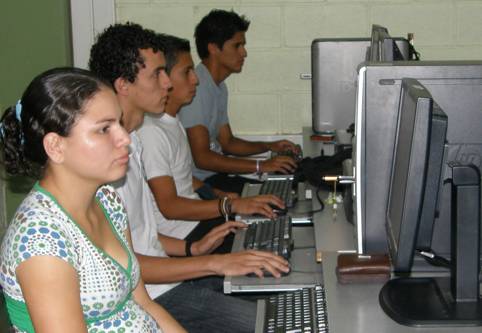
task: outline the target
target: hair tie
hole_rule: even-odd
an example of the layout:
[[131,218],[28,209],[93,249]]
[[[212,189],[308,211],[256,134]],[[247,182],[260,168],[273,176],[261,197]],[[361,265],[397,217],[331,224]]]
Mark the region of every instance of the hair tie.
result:
[[22,107],[21,100],[18,100],[15,107],[16,114],[16,118],[20,123],[21,121],[21,117]]

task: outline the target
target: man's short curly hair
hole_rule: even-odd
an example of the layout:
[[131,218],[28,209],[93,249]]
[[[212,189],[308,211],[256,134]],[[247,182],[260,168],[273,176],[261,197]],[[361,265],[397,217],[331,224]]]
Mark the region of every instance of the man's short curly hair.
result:
[[140,49],[152,49],[154,52],[163,51],[163,45],[160,35],[151,30],[144,28],[138,24],[128,22],[123,24],[115,24],[110,26],[97,36],[95,44],[91,48],[89,63],[90,70],[100,77],[108,81],[113,85],[116,78],[124,78],[130,82],[134,82],[138,73],[139,69],[145,66],[143,58],[140,53]]
[[215,43],[221,50],[225,42],[233,37],[236,32],[245,32],[249,29],[250,22],[245,16],[241,16],[233,11],[227,11],[218,9],[214,9],[203,18],[195,28],[195,38],[197,51],[200,58],[204,59],[209,56],[208,45],[210,43]]

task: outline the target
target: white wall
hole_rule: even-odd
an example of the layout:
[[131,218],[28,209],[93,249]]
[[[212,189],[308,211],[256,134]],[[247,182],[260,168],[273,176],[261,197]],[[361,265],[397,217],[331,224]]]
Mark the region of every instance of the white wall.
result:
[[94,41],[96,35],[106,27],[115,22],[115,4],[114,0],[70,0],[71,19],[72,31],[73,59],[74,66],[82,68],[87,68],[88,64],[90,48]]
[[430,60],[469,59],[482,59],[482,0],[476,0],[310,0],[161,0],[115,0],[115,12],[117,22],[134,21],[157,31],[176,35],[193,40],[194,27],[201,18],[213,8],[232,9],[247,16],[252,22],[247,35],[247,46],[249,55],[242,73],[238,75],[232,75],[227,81],[230,93],[229,112],[232,127],[237,134],[264,134],[301,133],[301,126],[311,126],[311,82],[299,80],[300,73],[310,73],[310,44],[313,39],[321,37],[355,37],[369,36],[371,24],[376,23],[386,26],[393,36],[405,36],[409,32],[415,33],[415,44],[423,59]]

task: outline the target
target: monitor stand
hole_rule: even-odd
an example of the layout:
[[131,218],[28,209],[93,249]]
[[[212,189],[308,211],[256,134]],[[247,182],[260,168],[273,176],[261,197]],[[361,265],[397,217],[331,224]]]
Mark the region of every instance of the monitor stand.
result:
[[381,290],[379,296],[380,305],[387,315],[400,324],[410,326],[482,326],[482,301],[479,294],[480,224],[480,172],[474,165],[463,165],[452,162],[448,164],[451,171],[452,196],[451,200],[452,210],[451,257],[451,278],[399,278],[388,281]]

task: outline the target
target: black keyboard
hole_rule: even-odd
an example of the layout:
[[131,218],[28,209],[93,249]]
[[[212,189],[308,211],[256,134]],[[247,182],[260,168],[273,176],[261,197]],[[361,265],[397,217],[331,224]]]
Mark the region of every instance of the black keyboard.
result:
[[293,185],[293,180],[289,178],[281,178],[277,179],[268,179],[264,181],[261,187],[259,194],[272,194],[277,196],[282,199],[287,207],[292,207],[295,202],[295,196],[292,189]]
[[318,285],[312,288],[306,288],[299,290],[274,295],[268,298],[265,302],[265,312],[263,332],[269,333],[294,332],[309,332],[328,333],[327,313],[324,288]]
[[300,163],[303,158],[303,152],[300,145],[297,145],[298,149],[299,149],[299,153],[295,153],[294,151],[289,150],[278,152],[271,152],[271,158],[278,156],[288,156],[292,158],[295,162]]
[[244,240],[244,249],[250,249],[271,252],[287,259],[289,259],[291,252],[293,242],[292,233],[292,227],[291,218],[288,216],[280,216],[272,220],[261,220],[253,222],[247,228]]

